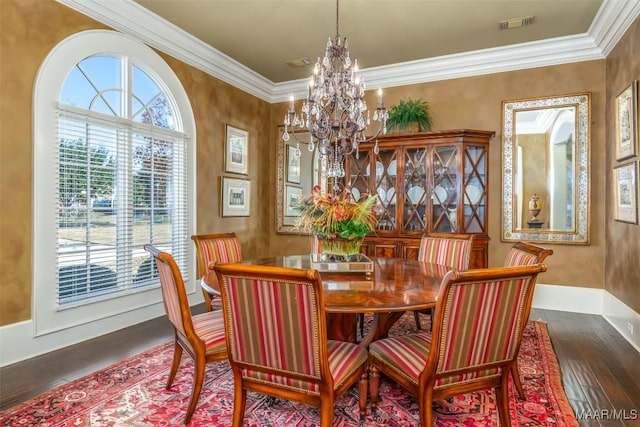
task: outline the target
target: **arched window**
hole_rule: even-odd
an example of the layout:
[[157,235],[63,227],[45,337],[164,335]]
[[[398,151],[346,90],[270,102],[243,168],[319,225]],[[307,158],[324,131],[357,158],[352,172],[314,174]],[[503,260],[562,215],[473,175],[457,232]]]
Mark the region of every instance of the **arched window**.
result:
[[122,34],[110,31],[86,31],[64,40],[51,52],[41,67],[34,95],[35,210],[34,215],[34,320],[37,335],[134,309],[161,301],[155,265],[142,246],[148,242],[173,254],[184,273],[190,272],[191,252],[189,237],[192,229],[192,179],[194,120],[188,99],[179,81],[167,64],[148,47]]

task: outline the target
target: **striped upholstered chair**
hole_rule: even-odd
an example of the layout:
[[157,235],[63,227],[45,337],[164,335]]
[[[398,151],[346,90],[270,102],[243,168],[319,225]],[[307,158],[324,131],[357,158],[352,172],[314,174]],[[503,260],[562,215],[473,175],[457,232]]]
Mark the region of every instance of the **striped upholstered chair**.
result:
[[[422,237],[417,260],[432,263],[448,267],[460,271],[466,271],[469,267],[470,259],[474,236],[470,234],[438,233],[427,233]],[[414,318],[417,328],[421,330],[420,313],[433,315],[433,310],[427,308],[426,310],[414,311]]]
[[516,359],[526,321],[524,313],[528,312],[532,301],[534,283],[538,274],[546,270],[546,265],[539,264],[534,266],[506,267],[471,270],[465,272],[449,271],[442,280],[435,310],[433,332],[419,332],[375,341],[369,345],[370,373],[370,389],[374,416],[377,409],[379,378],[380,371],[418,397],[420,425],[424,427],[433,425],[433,402],[472,391],[490,388],[495,389],[500,425],[508,427],[510,422],[507,394],[509,373]]
[[253,391],[320,407],[320,419],[318,425],[328,427],[332,425],[335,400],[358,381],[360,418],[364,420],[367,395],[367,350],[355,344],[327,339],[327,334],[322,282],[317,271],[244,264],[217,264],[213,267],[218,276],[221,292],[229,358],[234,378],[234,402],[233,427],[240,427],[243,423],[247,391]]
[[166,387],[170,388],[174,380],[179,367],[183,349],[194,360],[195,368],[194,383],[184,422],[186,425],[190,421],[198,402],[203,383],[206,363],[227,359],[223,317],[221,311],[208,312],[196,315],[191,314],[190,308],[181,272],[173,257],[151,245],[145,245],[144,249],[151,253],[155,260],[160,280],[165,310],[168,317],[174,328],[174,356]]
[[[194,235],[190,237],[195,243],[198,262],[198,277],[204,276],[214,263],[234,263],[242,261],[242,256],[241,247],[235,233],[229,231],[229,233]],[[203,288],[202,290],[205,302],[206,311],[211,311],[212,299],[216,297],[210,294]]]
[[526,242],[518,242],[513,244],[510,250],[509,250],[505,259],[504,266],[532,265],[540,263],[548,256],[553,255],[553,250],[545,248]]
[[[513,244],[512,248],[508,251],[504,265],[506,267],[522,265],[534,265],[542,262],[548,256],[553,254],[553,250],[541,247],[530,243],[522,242],[518,242]],[[521,399],[525,399],[525,396],[520,377],[517,362],[513,366],[513,373],[512,371],[515,386]],[[527,311],[526,316],[528,320],[529,314]]]

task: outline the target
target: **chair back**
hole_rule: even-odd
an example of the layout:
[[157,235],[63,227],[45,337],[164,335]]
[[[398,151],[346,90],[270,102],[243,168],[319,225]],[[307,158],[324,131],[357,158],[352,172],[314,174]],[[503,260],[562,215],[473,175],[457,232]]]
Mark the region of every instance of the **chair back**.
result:
[[471,270],[465,272],[449,271],[443,279],[436,304],[431,351],[424,374],[432,381],[435,388],[457,384],[467,385],[486,379],[500,377],[503,369],[515,361],[532,301],[534,284],[538,274],[546,270],[546,265],[538,264],[534,266],[505,267]]
[[152,245],[148,244],[143,247],[147,251],[154,257],[159,275],[164,305],[167,316],[177,332],[187,337],[195,335],[189,303],[182,275],[180,270],[173,256],[166,252],[161,251]]
[[236,374],[241,373],[243,378],[283,388],[315,394],[319,392],[321,383],[329,384],[331,390],[332,381],[327,361],[327,342],[322,283],[317,271],[244,264],[217,264],[213,267],[219,279],[223,308],[229,361]]
[[430,233],[424,235],[421,240],[418,257],[419,261],[427,262],[442,265],[462,271],[467,270],[469,266],[474,235],[470,234],[436,233]]
[[235,233],[229,231],[229,233],[194,235],[190,238],[195,242],[198,262],[198,278],[205,275],[211,263],[236,263],[242,261],[242,256],[241,247]]
[[540,263],[548,256],[553,254],[553,250],[541,247],[530,243],[522,242],[516,242],[508,252],[504,263],[504,267],[522,265],[532,265]]

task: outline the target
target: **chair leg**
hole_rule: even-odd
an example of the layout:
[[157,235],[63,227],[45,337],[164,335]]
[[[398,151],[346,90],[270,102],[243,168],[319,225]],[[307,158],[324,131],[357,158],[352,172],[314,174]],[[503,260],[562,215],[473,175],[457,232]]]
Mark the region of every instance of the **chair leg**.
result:
[[208,312],[212,311],[212,297],[206,290],[202,289],[202,294],[203,292],[205,306],[206,312]]
[[176,340],[174,343],[174,349],[172,365],[170,371],[166,386],[166,390],[170,388],[175,378],[178,369],[180,364],[181,357],[183,350]]
[[240,373],[234,371],[234,395],[233,418],[232,423],[233,427],[242,427],[243,423],[246,404],[246,390],[243,386],[242,378]]
[[430,391],[428,391],[424,399],[420,399],[419,404],[419,408],[420,424],[421,426],[430,427],[433,425],[433,399],[432,395]]
[[414,318],[416,326],[418,330],[421,330],[420,317],[419,313],[418,311],[414,311],[413,314],[414,314]]
[[370,360],[369,365],[369,389],[371,400],[372,416],[375,420],[376,414],[378,397],[379,379],[379,370]]
[[359,381],[358,386],[359,398],[360,420],[360,425],[363,425],[366,417],[366,409],[368,389],[368,371],[369,370],[365,369],[362,374]]
[[333,420],[334,402],[330,399],[321,399],[320,406],[320,427],[331,427],[333,424]]
[[206,362],[204,354],[196,356],[194,372],[194,382],[191,395],[188,406],[187,411],[185,418],[185,424],[189,423],[197,405],[201,391],[203,383]]
[[508,395],[508,373],[503,374],[503,379],[500,386],[496,387],[495,390],[497,405],[498,413],[501,427],[510,427],[511,425],[509,412]]
[[520,377],[519,372],[517,361],[515,361],[511,367],[511,371],[515,387],[517,391],[520,398],[520,399],[525,400],[526,398],[523,389]]

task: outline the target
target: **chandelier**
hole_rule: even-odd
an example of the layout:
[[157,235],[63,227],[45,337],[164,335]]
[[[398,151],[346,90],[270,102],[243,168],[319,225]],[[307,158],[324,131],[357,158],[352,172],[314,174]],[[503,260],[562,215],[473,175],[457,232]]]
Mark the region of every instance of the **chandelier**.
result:
[[[336,35],[334,39],[329,38],[323,59],[318,58],[309,81],[307,98],[303,103],[299,114],[295,112],[293,96],[291,96],[287,113],[285,113],[283,139],[288,142],[291,133],[298,144],[295,154],[300,155],[299,142],[295,130],[306,130],[310,133],[309,152],[317,149],[326,171],[326,176],[334,179],[334,191],[338,190],[338,179],[345,176],[343,162],[345,157],[355,151],[357,159],[359,144],[374,140],[381,132],[386,134],[386,120],[388,115],[384,105],[381,88],[378,91],[376,108],[372,116],[373,120],[380,123],[376,133],[368,138],[364,134],[371,120],[364,97],[365,91],[365,82],[358,74],[357,59],[352,63],[349,53],[347,39],[339,35],[339,25],[338,0],[336,0]],[[373,151],[378,152],[377,141]]]

